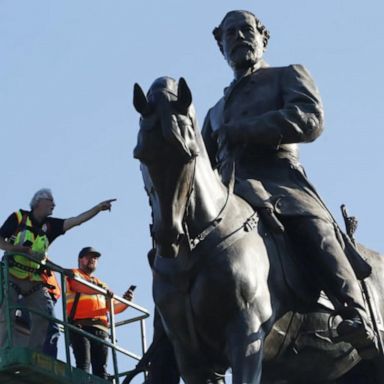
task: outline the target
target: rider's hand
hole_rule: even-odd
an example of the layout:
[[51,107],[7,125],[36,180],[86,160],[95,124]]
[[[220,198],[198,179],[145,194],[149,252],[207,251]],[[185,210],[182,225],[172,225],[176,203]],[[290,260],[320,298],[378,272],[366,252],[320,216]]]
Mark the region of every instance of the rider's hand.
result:
[[229,143],[234,144],[242,142],[244,140],[243,135],[244,137],[244,133],[240,128],[239,124],[231,123],[227,123],[222,126],[223,131],[225,132],[225,136],[227,139]]

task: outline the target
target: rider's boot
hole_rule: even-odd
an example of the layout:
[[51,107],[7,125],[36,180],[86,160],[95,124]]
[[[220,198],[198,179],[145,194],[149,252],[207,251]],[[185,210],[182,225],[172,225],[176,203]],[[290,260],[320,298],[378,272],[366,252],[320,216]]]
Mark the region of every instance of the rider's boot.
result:
[[367,315],[366,310],[356,303],[345,308],[345,310],[341,315],[343,319],[336,329],[339,336],[339,340],[349,343],[356,348],[361,358],[366,359],[370,359],[376,357],[378,354],[378,343],[376,335],[372,327],[371,321]]
[[321,261],[322,267],[326,272],[327,277],[324,282],[330,291],[343,306],[340,314],[343,319],[337,328],[340,341],[344,341],[350,343],[358,352],[362,359],[369,359],[378,355],[378,346],[377,337],[373,329],[372,322],[367,312],[362,290],[361,286],[343,250],[337,241],[326,229],[322,228],[324,236],[321,245],[321,249],[318,255]]

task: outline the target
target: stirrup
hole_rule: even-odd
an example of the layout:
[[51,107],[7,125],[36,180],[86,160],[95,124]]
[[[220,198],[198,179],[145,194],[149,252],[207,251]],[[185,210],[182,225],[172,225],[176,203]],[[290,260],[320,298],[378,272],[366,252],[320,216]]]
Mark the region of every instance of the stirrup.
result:
[[[378,337],[372,328],[366,326],[360,314],[353,308],[344,308],[341,310],[333,312],[329,319],[328,324],[331,339],[333,343],[344,342],[348,343],[355,348],[362,359],[371,359],[377,357],[379,353],[378,342]],[[334,329],[333,324],[337,315],[343,316],[350,315],[353,314],[351,321],[356,316],[361,324],[362,325],[353,329],[351,326],[351,332],[342,334],[338,332],[340,325],[342,325],[343,321],[348,321],[348,318],[342,320],[336,327],[336,336],[334,336]]]

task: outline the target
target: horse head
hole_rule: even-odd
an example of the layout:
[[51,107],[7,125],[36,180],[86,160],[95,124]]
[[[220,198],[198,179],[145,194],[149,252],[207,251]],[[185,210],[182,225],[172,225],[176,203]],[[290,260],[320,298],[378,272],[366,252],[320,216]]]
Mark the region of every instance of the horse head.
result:
[[196,130],[197,125],[191,92],[183,78],[178,81],[168,77],[161,77],[154,81],[146,96],[138,84],[135,84],[133,102],[137,111],[141,114],[137,145],[134,150],[134,157],[141,161],[146,190],[149,195],[153,213],[153,223],[152,234],[163,257],[176,257],[184,235],[183,222],[193,182],[195,160],[199,153],[199,146],[196,140]]

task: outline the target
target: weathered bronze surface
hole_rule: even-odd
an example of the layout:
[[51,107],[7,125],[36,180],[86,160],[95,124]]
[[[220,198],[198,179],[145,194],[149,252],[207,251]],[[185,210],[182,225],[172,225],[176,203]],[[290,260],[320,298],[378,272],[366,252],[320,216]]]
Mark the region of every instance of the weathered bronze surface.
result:
[[[368,277],[367,283],[380,320],[384,310],[381,294],[384,287],[378,272],[383,270],[382,256],[368,250],[369,263],[365,262],[340,230],[315,190],[308,180],[299,161],[297,143],[314,141],[322,131],[323,110],[317,88],[307,70],[299,65],[276,68],[268,67],[262,58],[269,36],[265,28],[250,12],[235,11],[228,13],[214,33],[222,53],[234,71],[234,82],[226,89],[224,97],[208,112],[201,135],[197,128],[190,90],[183,79],[177,82],[167,77],[156,79],[146,97],[140,87],[135,85],[134,105],[142,115],[137,145],[133,155],[141,161],[145,187],[150,199],[153,216],[152,234],[156,251],[153,267],[154,275],[154,299],[165,329],[173,345],[181,375],[186,383],[224,383],[223,376],[228,367],[232,367],[233,383],[330,383],[343,376],[364,358],[374,357],[376,351],[373,334],[358,279]],[[317,304],[320,289],[330,297]],[[338,335],[335,329],[351,329],[356,332]],[[342,317],[333,319],[333,306]]]

